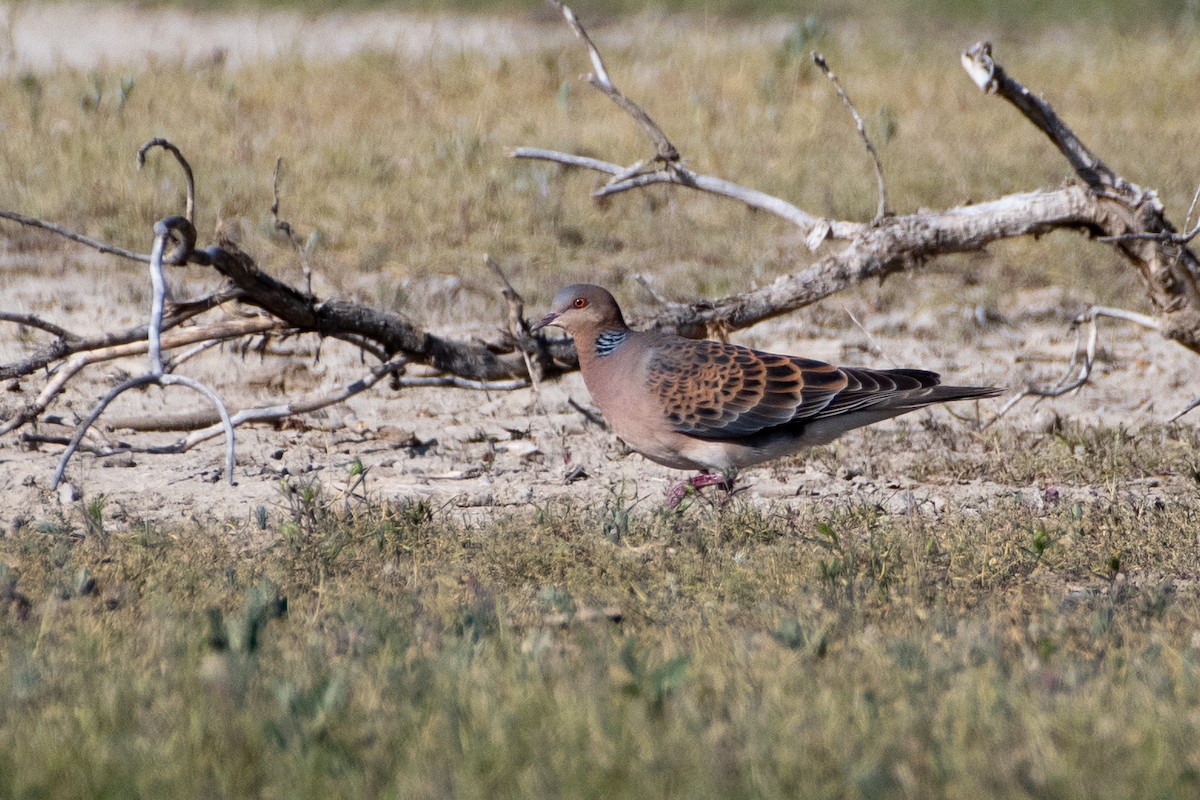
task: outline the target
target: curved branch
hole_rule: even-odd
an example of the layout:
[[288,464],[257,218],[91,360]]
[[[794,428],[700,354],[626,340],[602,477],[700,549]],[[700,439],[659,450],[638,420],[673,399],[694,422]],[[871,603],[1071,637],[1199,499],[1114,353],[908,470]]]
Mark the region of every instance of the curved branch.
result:
[[221,423],[198,429],[172,445],[148,448],[146,452],[159,453],[182,453],[201,443],[218,435],[228,426],[229,430],[247,423],[274,421],[304,413],[309,413],[344,401],[372,387],[385,377],[394,374],[405,366],[405,359],[396,359],[373,368],[368,375],[334,392],[285,404],[243,410],[230,417],[223,417]]
[[93,409],[85,420],[78,425],[75,432],[62,456],[53,477],[50,489],[56,489],[61,481],[70,458],[75,452],[86,433],[102,414],[109,404],[124,392],[130,389],[157,383],[161,376],[147,373],[127,380],[110,390]]
[[181,228],[194,230],[189,220],[177,217],[170,217],[156,223],[154,227],[155,234],[150,263],[150,271],[153,294],[150,320],[148,325],[147,346],[150,364],[150,372],[125,381],[107,393],[84,421],[80,424],[63,454],[52,480],[51,488],[56,490],[70,460],[86,433],[113,400],[127,390],[151,384],[157,384],[164,387],[176,385],[191,389],[203,395],[217,408],[226,437],[226,475],[230,486],[235,485],[233,470],[235,459],[235,433],[223,401],[215,391],[195,379],[163,373],[160,337],[165,296],[165,283],[162,272],[164,251],[174,232]]
[[195,218],[196,197],[194,175],[191,166],[178,147],[165,138],[157,137],[143,144],[137,152],[137,161],[139,170],[144,167],[147,152],[154,147],[160,147],[170,152],[181,166],[185,174],[186,184],[186,194],[185,219],[194,226]]

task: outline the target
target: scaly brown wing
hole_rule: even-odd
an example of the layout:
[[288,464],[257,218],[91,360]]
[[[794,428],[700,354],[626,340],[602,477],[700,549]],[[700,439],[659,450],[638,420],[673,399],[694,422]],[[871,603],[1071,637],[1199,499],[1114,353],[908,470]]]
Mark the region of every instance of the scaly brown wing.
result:
[[1002,391],[992,387],[944,386],[936,372],[914,369],[880,370],[840,367],[816,360],[762,352],[720,342],[673,339],[659,343],[649,366],[648,387],[676,431],[707,439],[729,439],[753,436],[778,427],[843,416],[851,428],[935,403],[994,396]]
[[848,377],[835,366],[816,360],[759,352],[744,347],[712,341],[672,339],[658,343],[649,365],[647,387],[677,431],[700,437],[718,439],[746,436],[802,418],[814,417],[826,408],[848,384]]

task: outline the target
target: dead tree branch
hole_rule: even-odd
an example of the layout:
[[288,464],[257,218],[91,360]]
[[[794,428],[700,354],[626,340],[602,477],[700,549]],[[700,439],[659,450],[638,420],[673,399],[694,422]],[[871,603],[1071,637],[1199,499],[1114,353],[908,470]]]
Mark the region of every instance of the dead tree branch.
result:
[[[990,44],[980,43],[963,52],[962,63],[977,85],[1008,100],[1056,145],[1084,185],[1068,184],[1060,188],[1018,194],[943,210],[891,216],[878,213],[873,225],[824,220],[784,201],[713,178],[697,175],[679,165],[682,157],[653,171],[629,170],[603,160],[532,148],[516,148],[509,152],[512,157],[544,160],[619,176],[595,195],[660,183],[676,183],[741,201],[775,213],[802,228],[812,249],[826,239],[848,242],[840,251],[817,260],[804,270],[753,291],[711,301],[664,307],[650,323],[651,327],[697,337],[712,329],[736,330],[795,310],[863,281],[908,270],[948,254],[977,251],[998,240],[1067,229],[1109,242],[1139,270],[1158,315],[1161,334],[1200,354],[1200,266],[1187,244],[1195,232],[1181,238],[1168,220],[1155,194],[1124,180],[1093,154],[1047,104],[1005,73],[993,59]],[[602,63],[593,40],[583,34],[593,64]],[[881,207],[886,209],[881,170],[877,168]],[[582,28],[575,16],[563,11],[576,33]]]
[[871,158],[877,183],[878,197],[878,203],[876,215],[872,221],[872,225],[878,225],[881,220],[890,214],[882,168],[878,154],[868,136],[863,121],[854,104],[822,54],[813,53],[812,57],[814,62],[833,84],[839,96],[851,115],[861,138]]
[[186,193],[184,217],[194,228],[195,222],[196,196],[194,175],[191,165],[176,145],[163,138],[154,138],[147,142],[138,150],[137,157],[138,168],[143,169],[147,152],[156,147],[164,148],[173,155],[184,171],[186,182]]
[[87,432],[114,399],[127,390],[153,384],[164,386],[181,386],[192,389],[206,398],[217,410],[221,418],[221,427],[226,437],[226,476],[230,486],[235,485],[233,471],[235,460],[235,431],[222,398],[209,387],[189,377],[164,372],[161,354],[161,331],[166,292],[163,265],[168,244],[176,239],[178,228],[195,232],[191,220],[179,217],[170,217],[155,223],[155,238],[150,261],[150,274],[153,294],[147,345],[150,369],[147,373],[125,381],[107,393],[78,427],[62,455],[52,480],[51,489],[56,489],[61,481],[71,457]]
[[679,162],[679,152],[660,127],[638,104],[621,93],[612,82],[599,52],[588,34],[571,9],[558,0],[552,0],[552,4],[558,8],[572,31],[585,43],[594,71],[587,75],[587,81],[605,94],[626,113],[633,118],[655,145],[656,151],[656,159],[667,164]]
[[9,220],[26,226],[39,228],[92,248],[101,253],[113,255],[147,264],[151,258],[148,254],[142,254],[104,243],[70,230],[62,226],[0,208],[0,218]]
[[[299,290],[262,272],[252,258],[227,241],[202,249],[197,247],[194,173],[181,151],[166,139],[152,139],[137,152],[140,167],[149,149],[161,147],[174,155],[188,180],[184,216],[169,217],[156,224],[153,250],[149,257],[114,248],[58,226],[11,212],[0,212],[1,217],[49,231],[102,251],[149,263],[153,297],[147,326],[85,339],[54,323],[31,314],[0,311],[0,320],[48,332],[57,339],[16,363],[0,364],[0,378],[19,379],[47,370],[46,383],[35,398],[0,421],[0,435],[38,421],[71,380],[90,365],[143,353],[148,356],[149,370],[110,389],[78,426],[66,445],[52,482],[57,487],[70,460],[90,430],[118,396],[132,389],[147,386],[185,386],[207,398],[216,415],[191,414],[157,420],[141,429],[192,429],[192,433],[171,445],[142,448],[142,452],[179,453],[223,432],[226,438],[226,474],[232,485],[236,426],[249,422],[270,422],[323,408],[364,391],[389,375],[394,386],[447,386],[483,390],[512,390],[530,385],[528,376],[556,373],[574,362],[568,343],[532,336],[524,320],[519,296],[505,280],[510,307],[510,335],[499,343],[463,342],[435,336],[400,318],[346,301],[317,299],[311,292],[311,274],[306,255],[290,225],[279,217],[279,162],[272,179],[272,214],[278,230],[285,234],[305,264],[306,290]],[[171,373],[178,364],[197,353],[224,342],[274,334],[294,335],[307,332],[346,341],[382,362],[366,377],[334,392],[300,401],[245,410],[231,416],[216,391],[190,378]],[[163,264],[209,266],[228,279],[228,285],[206,297],[168,307]],[[171,329],[232,299],[265,310],[265,315],[239,318],[180,331]],[[400,377],[409,363],[425,364],[444,374],[415,377]],[[191,348],[174,359],[164,358],[164,351],[182,347]],[[25,434],[25,440],[44,439],[37,434]]]
[[0,321],[15,323],[22,326],[36,328],[52,334],[62,340],[79,340],[78,336],[55,324],[34,315],[15,312],[0,311]]
[[[0,426],[0,435],[8,433],[38,418],[61,393],[71,379],[84,369],[95,364],[149,352],[148,333],[141,340],[82,350],[56,366],[46,384],[33,402],[28,404]],[[232,320],[214,325],[187,329],[161,338],[160,347],[168,350],[189,345],[218,343],[283,329],[281,323],[264,315],[242,319]]]
[[986,93],[998,95],[1014,105],[1036,128],[1044,133],[1065,157],[1077,175],[1094,189],[1101,191],[1125,183],[1084,145],[1074,132],[1058,116],[1048,102],[1030,92],[1022,85],[1008,76],[1001,66],[992,59],[991,42],[979,42],[965,50],[961,57],[963,67],[979,88]]
[[[230,424],[234,427],[253,422],[274,422],[294,416],[319,410],[342,402],[372,387],[385,377],[394,375],[406,365],[403,359],[396,359],[372,368],[367,376],[332,392],[288,403],[243,410],[230,417]],[[171,445],[148,447],[143,450],[150,453],[183,453],[203,442],[220,435],[223,429],[223,423],[215,423],[195,431]]]
[[977,85],[986,92],[995,93],[1013,105],[1054,143],[1089,189],[1094,223],[1090,231],[1111,241],[1122,256],[1139,270],[1149,297],[1161,316],[1159,328],[1163,335],[1200,354],[1200,264],[1192,251],[1173,236],[1176,232],[1154,192],[1143,189],[1118,175],[1088,149],[1045,101],[1037,97],[1012,78],[993,60],[990,43],[981,42],[966,50],[962,57],[964,67]]

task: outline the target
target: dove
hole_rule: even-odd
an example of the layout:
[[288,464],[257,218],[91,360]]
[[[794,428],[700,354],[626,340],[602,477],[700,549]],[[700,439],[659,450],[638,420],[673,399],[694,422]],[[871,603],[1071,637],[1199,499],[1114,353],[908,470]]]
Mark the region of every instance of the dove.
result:
[[799,356],[770,353],[712,340],[693,340],[669,333],[630,330],[614,297],[603,287],[577,283],[558,291],[549,314],[532,326],[533,332],[552,325],[564,329],[574,340],[582,376],[593,401],[618,437],[647,459],[671,468],[701,472],[671,490],[669,501],[675,507],[688,492],[717,483],[730,489],[738,470],[831,442],[846,432],[937,403],[994,397],[1004,390],[995,387],[942,385],[938,373],[919,369],[875,369],[839,366]]

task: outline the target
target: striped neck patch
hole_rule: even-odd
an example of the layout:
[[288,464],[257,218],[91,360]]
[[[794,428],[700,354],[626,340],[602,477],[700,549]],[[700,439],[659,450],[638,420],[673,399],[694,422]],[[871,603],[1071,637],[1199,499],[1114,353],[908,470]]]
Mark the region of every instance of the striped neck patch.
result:
[[596,355],[601,357],[608,356],[615,352],[626,340],[628,335],[628,330],[620,329],[612,329],[601,332],[597,337],[595,344],[595,351]]

